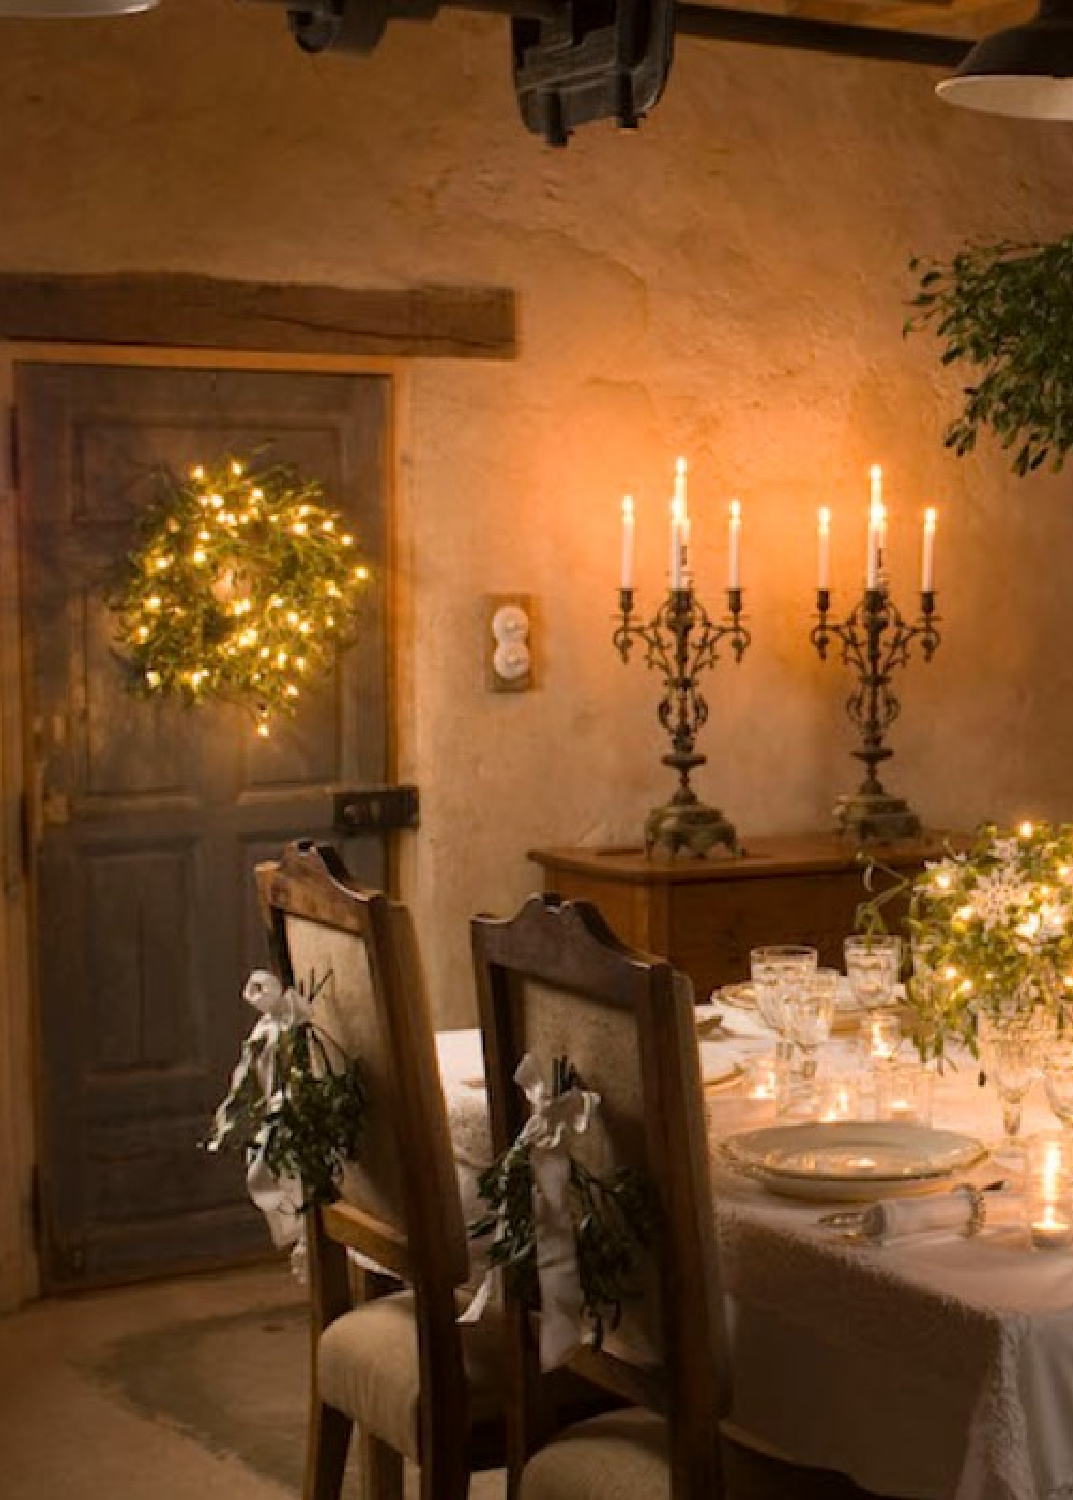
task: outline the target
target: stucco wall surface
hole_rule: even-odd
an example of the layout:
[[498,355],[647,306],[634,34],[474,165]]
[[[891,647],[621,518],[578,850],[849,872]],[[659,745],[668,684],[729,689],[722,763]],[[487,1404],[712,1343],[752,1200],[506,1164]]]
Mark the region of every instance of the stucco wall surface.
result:
[[[523,131],[514,111],[505,20],[448,13],[432,25],[398,25],[372,58],[302,56],[276,7],[223,0],[165,0],[156,13],[102,23],[0,23],[0,269],[173,270],[362,287],[426,282],[509,285],[517,290],[522,344],[515,363],[416,362],[399,436],[399,773],[422,786],[423,828],[404,843],[403,894],[414,903],[440,1020],[462,1024],[473,1016],[466,921],[473,910],[510,910],[537,881],[524,851],[537,844],[636,840],[645,811],[668,792],[653,675],[613,654],[621,493],[636,495],[640,605],[651,610],[666,577],[666,511],[675,454],[688,456],[697,587],[717,611],[726,577],[727,501],[743,501],[743,578],[754,644],[740,668],[725,663],[707,683],[711,711],[698,787],[749,833],[825,827],[834,797],[857,781],[843,704],[851,679],[835,660],[821,666],[807,640],[814,597],[816,506],[831,506],[836,607],[862,582],[868,465],[885,466],[895,597],[914,607],[922,508],[940,508],[937,571],[945,642],[932,665],[909,668],[890,782],[934,824],[969,825],[984,815],[1073,817],[1073,510],[1068,477],[1016,481],[992,444],[963,462],[945,453],[940,436],[957,403],[958,373],[940,371],[933,339],[901,337],[913,252],[948,253],[969,237],[1050,235],[1069,228],[1073,130],[966,115],[935,102],[932,70],[681,39],[665,100],[635,136],[594,126],[557,153]],[[487,693],[482,656],[483,593],[529,592],[538,608],[538,688],[522,696]]]

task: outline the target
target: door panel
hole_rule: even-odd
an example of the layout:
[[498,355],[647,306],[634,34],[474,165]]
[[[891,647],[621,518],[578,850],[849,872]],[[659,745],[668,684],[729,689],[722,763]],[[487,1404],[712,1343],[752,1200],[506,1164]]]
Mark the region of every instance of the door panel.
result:
[[[22,460],[20,535],[37,834],[34,874],[41,1063],[43,1264],[47,1285],[57,1289],[231,1258],[266,1247],[266,1230],[245,1196],[243,1163],[198,1149],[254,1014],[240,999],[245,974],[268,961],[250,879],[252,867],[298,835],[331,836],[331,798],[335,789],[387,779],[387,715],[385,626],[387,381],[379,377],[133,369],[27,364],[16,370]],[[193,709],[132,697],[126,690],[105,598],[162,463],[178,471],[229,452],[265,451],[321,479],[333,505],[346,513],[373,574],[354,645],[291,722],[276,718],[268,741],[254,735],[252,716],[233,705]],[[381,835],[341,842],[350,869],[372,885],[385,880]]]

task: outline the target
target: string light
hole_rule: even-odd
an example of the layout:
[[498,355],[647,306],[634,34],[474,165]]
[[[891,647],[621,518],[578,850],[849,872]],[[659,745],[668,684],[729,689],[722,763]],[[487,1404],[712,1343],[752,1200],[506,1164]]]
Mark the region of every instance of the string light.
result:
[[331,673],[337,653],[354,637],[356,605],[370,574],[367,565],[354,566],[354,537],[340,526],[341,517],[328,510],[321,486],[284,466],[259,467],[233,456],[212,465],[196,464],[181,478],[172,476],[140,520],[138,543],[111,601],[132,689],[153,695],[173,695],[191,704],[222,697],[251,705],[258,736],[267,737],[272,710],[293,711],[300,693],[293,676]]

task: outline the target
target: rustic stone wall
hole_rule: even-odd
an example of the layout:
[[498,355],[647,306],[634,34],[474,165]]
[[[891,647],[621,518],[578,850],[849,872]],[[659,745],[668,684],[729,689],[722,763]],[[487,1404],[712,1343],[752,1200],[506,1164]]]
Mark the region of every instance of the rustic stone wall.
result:
[[[967,826],[983,815],[1073,815],[1073,516],[1067,479],[1014,480],[993,447],[959,463],[940,444],[959,378],[939,370],[931,339],[901,337],[912,252],[948,252],[969,236],[1054,234],[1067,228],[1073,138],[1068,129],[967,116],[935,102],[931,69],[681,40],[665,100],[634,137],[596,126],[556,154],[523,131],[514,112],[505,21],[449,13],[431,26],[398,25],[375,57],[303,57],[275,7],[221,0],[167,0],[154,14],[105,23],[0,23],[0,270],[179,270],[358,287],[432,282],[510,285],[520,300],[520,355],[513,365],[417,361],[407,380],[399,433],[399,772],[422,786],[423,829],[403,841],[403,892],[415,905],[439,1018],[460,1024],[473,1017],[465,919],[475,910],[510,910],[536,881],[524,851],[535,844],[635,839],[645,809],[667,792],[651,675],[612,653],[620,494],[635,492],[641,604],[652,606],[666,566],[666,505],[675,453],[688,455],[697,577],[703,596],[718,605],[726,571],[726,501],[738,494],[744,507],[743,573],[754,646],[742,667],[724,666],[713,681],[701,787],[748,832],[823,827],[833,798],[855,780],[842,704],[850,679],[836,663],[820,666],[809,646],[817,504],[833,507],[834,582],[842,603],[862,576],[868,464],[886,467],[896,594],[911,603],[923,505],[939,506],[938,575],[945,642],[932,667],[910,669],[891,782],[935,822]],[[482,662],[482,594],[516,589],[538,601],[538,687],[525,695],[490,695]]]

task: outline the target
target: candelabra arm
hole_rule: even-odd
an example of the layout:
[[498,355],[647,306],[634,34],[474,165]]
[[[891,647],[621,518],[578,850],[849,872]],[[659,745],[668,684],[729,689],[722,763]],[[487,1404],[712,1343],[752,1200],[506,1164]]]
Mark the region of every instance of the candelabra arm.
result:
[[678,786],[670,802],[651,811],[645,825],[646,853],[660,846],[673,854],[681,850],[701,856],[720,845],[739,853],[736,831],[718,810],[701,804],[690,784],[690,773],[706,761],[706,756],[696,751],[696,736],[708,719],[708,704],[698,684],[703,673],[717,665],[720,643],[727,641],[739,662],[751,640],[742,622],[742,590],[728,590],[728,618],[722,622],[713,622],[690,584],[669,590],[651,620],[635,619],[633,588],[619,590],[619,615],[612,641],[623,662],[628,662],[634,643],[644,644],[646,666],[658,670],[663,683],[656,716],[670,738],[670,751],[662,757],[664,764],[678,772]]
[[843,664],[853,668],[859,681],[847,701],[847,711],[860,736],[860,745],[851,753],[865,765],[865,776],[856,794],[840,797],[834,811],[839,824],[862,839],[903,837],[920,833],[920,821],[903,800],[889,796],[878,777],[878,766],[893,755],[883,739],[900,712],[900,702],[890,686],[893,672],[908,665],[913,642],[919,642],[925,662],[930,661],[939,644],[933,591],[922,592],[920,618],[912,624],[905,620],[892,599],[885,580],[867,589],[842,621],[830,621],[830,595],[828,589],[817,590],[817,620],[810,638],[821,659],[825,659],[831,639],[840,642]]

